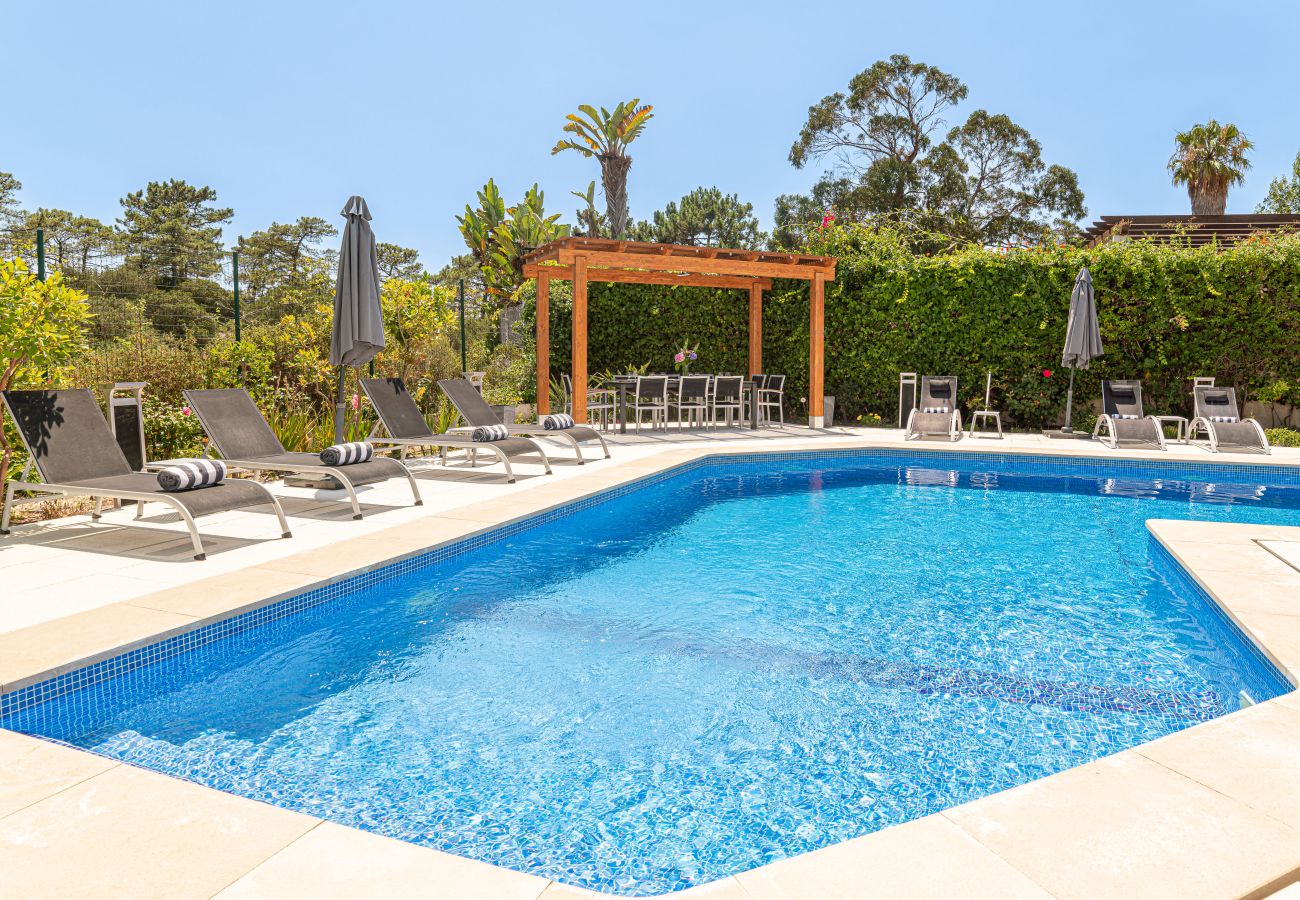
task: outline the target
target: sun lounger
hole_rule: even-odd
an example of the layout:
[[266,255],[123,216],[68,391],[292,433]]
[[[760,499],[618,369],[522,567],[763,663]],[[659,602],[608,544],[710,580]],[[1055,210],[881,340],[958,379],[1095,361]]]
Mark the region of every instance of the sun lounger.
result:
[[476,456],[479,451],[491,454],[503,464],[508,483],[516,482],[511,460],[536,454],[548,475],[552,470],[544,450],[532,440],[522,437],[512,437],[491,441],[474,441],[468,433],[436,433],[432,431],[415,401],[400,378],[364,378],[359,382],[380,418],[376,430],[367,440],[374,445],[398,446],[404,452],[409,447],[457,448],[469,451],[472,467],[476,462]]
[[1234,388],[1198,385],[1194,387],[1194,418],[1189,427],[1188,442],[1193,444],[1198,433],[1204,431],[1206,440],[1205,447],[1211,452],[1227,451],[1234,452],[1259,452],[1270,455],[1271,450],[1263,427],[1253,418],[1241,419]]
[[[464,378],[440,380],[437,384],[455,407],[467,424],[472,427],[502,424],[496,413],[485,401],[473,384]],[[565,429],[547,429],[541,424],[527,424],[505,423],[510,435],[539,438],[552,438],[564,440],[571,444],[580,465],[585,463],[580,446],[582,442],[598,441],[606,459],[610,456],[605,440],[596,430],[586,425],[577,424]]]
[[[81,390],[25,390],[4,392],[3,398],[31,460],[23,474],[7,486],[0,523],[0,534],[9,534],[12,508],[16,503],[42,501],[50,496],[89,497],[96,500],[92,518],[100,518],[100,504],[103,498],[162,503],[173,508],[186,524],[197,561],[206,556],[194,519],[203,515],[265,504],[274,509],[283,538],[292,536],[279,503],[263,485],[251,480],[231,479],[200,488],[172,492],[162,491],[157,475],[132,471],[90,390]],[[15,500],[17,490],[38,492],[38,497]],[[33,465],[43,479],[41,483],[27,481]]]
[[942,438],[951,441],[959,440],[962,435],[961,416],[957,401],[957,379],[952,376],[923,376],[918,407],[910,412],[905,434],[905,440],[916,439]]
[[323,464],[317,453],[287,452],[245,389],[185,390],[184,395],[226,465],[248,470],[332,476],[347,493],[352,506],[354,519],[362,519],[362,513],[355,489],[357,485],[377,483],[402,476],[409,482],[416,506],[423,505],[417,485],[409,470],[399,460],[381,457],[352,464],[331,466]]
[[1102,380],[1103,413],[1097,419],[1093,434],[1101,443],[1113,449],[1121,446],[1165,450],[1166,446],[1162,425],[1158,419],[1144,414],[1141,383],[1137,380]]

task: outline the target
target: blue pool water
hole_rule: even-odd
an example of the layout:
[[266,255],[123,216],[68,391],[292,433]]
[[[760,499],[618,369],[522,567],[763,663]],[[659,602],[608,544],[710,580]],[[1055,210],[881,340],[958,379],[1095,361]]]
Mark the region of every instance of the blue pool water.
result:
[[1260,701],[1288,689],[1279,675],[1230,627],[1147,537],[1145,519],[1172,518],[1300,525],[1300,478],[1207,474],[1024,461],[879,454],[727,461],[706,465],[421,568],[359,585],[341,597],[9,715],[0,724],[334,821],[581,886],[640,895],[679,889],[893,825],[1121,750],[1237,709],[1241,690]]

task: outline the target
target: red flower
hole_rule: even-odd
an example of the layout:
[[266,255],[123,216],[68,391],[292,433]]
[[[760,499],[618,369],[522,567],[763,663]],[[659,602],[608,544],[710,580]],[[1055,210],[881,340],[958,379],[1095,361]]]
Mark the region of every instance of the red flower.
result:
[[825,228],[833,225],[836,220],[835,215],[830,210],[824,214],[820,227]]
[[1044,369],[1042,372],[1042,376],[1045,378],[1050,378],[1052,374],[1051,369]]

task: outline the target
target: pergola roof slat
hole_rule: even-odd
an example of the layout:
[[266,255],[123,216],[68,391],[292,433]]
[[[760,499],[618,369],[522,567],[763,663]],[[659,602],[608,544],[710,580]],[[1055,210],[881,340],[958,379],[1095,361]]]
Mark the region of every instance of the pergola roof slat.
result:
[[698,274],[733,275],[778,278],[810,279],[819,271],[830,281],[834,278],[836,259],[831,257],[726,248],[718,248],[580,237],[567,237],[548,243],[523,257],[526,264],[554,262],[569,266],[578,255],[584,256],[590,268],[617,268],[683,272]]

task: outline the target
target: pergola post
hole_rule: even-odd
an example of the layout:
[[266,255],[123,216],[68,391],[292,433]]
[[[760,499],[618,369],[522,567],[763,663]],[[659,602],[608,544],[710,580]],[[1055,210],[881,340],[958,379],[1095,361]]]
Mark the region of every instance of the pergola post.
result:
[[824,394],[824,293],[825,275],[821,272],[815,272],[810,282],[810,346],[808,398],[809,426],[813,428],[821,428],[824,424],[823,398]]
[[541,273],[537,279],[536,305],[536,404],[538,417],[550,413],[549,400],[550,382],[549,367],[549,274]]
[[573,263],[572,373],[572,416],[576,423],[586,423],[588,378],[587,367],[587,262],[585,257],[577,256]]
[[749,307],[748,362],[749,374],[753,376],[762,373],[762,300],[763,289],[762,284],[756,281],[749,286]]

